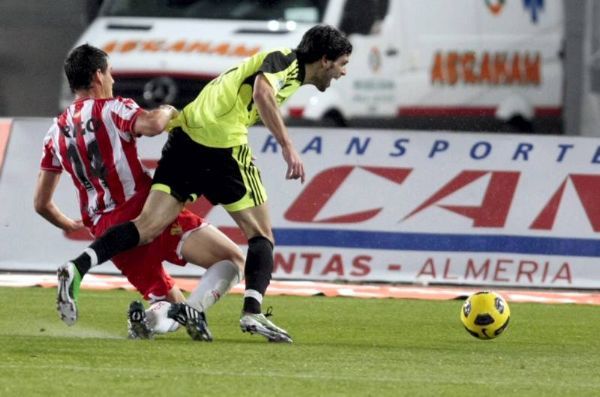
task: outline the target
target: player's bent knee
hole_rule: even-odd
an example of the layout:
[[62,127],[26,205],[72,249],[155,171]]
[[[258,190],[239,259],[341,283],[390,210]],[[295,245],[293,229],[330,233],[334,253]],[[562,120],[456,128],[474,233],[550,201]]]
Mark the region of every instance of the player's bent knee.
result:
[[230,254],[229,260],[236,265],[239,269],[243,270],[244,268],[245,262],[245,258],[241,251],[233,250]]

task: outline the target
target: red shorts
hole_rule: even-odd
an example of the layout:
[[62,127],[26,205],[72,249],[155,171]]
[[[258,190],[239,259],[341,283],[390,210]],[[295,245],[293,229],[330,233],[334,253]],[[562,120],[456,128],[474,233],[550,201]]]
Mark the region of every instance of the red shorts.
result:
[[[173,223],[166,228],[162,233],[151,242],[145,245],[137,247],[113,257],[112,261],[133,286],[143,295],[145,300],[155,300],[164,299],[169,291],[174,285],[174,281],[168,273],[164,270],[162,262],[166,261],[183,267],[186,263],[178,254],[178,246],[186,232],[202,227],[206,224],[202,218],[188,210],[184,209]],[[148,193],[144,192],[134,196],[124,205],[118,209],[102,216],[97,224],[91,230],[94,236],[101,236],[108,228],[131,220],[138,216],[141,211]]]

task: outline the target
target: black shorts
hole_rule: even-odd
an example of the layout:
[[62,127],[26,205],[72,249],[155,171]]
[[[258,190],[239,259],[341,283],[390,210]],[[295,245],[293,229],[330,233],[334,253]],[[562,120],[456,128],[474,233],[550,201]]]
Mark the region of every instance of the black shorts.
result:
[[152,189],[163,191],[170,194],[181,202],[192,201],[203,195],[214,205],[221,204],[227,210],[233,212],[263,204],[268,199],[260,177],[260,172],[252,161],[252,154],[249,145],[242,145],[231,148],[213,148],[202,145],[194,141],[180,128],[175,128],[171,133],[164,147],[154,176]]

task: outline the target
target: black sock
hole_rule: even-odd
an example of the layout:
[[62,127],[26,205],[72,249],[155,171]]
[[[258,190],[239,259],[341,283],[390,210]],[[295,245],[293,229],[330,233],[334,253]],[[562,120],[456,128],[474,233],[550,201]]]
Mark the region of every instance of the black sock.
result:
[[[248,240],[249,247],[245,264],[245,268],[246,290],[250,289],[258,292],[264,296],[267,288],[270,283],[271,275],[273,268],[273,244],[266,238],[262,236],[257,236]],[[261,309],[260,302],[255,299],[247,296],[244,300],[243,311],[251,313],[260,313]]]
[[[97,264],[100,264],[110,259],[114,256],[137,246],[140,239],[139,233],[134,223],[130,221],[110,228],[99,238],[94,241],[89,247],[95,252],[98,260]],[[92,265],[90,256],[85,252],[72,261],[75,265],[82,277],[88,272]]]

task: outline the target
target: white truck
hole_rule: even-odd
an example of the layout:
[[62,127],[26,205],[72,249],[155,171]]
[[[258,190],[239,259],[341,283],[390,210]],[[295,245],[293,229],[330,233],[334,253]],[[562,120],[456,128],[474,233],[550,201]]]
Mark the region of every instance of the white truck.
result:
[[[110,54],[115,79],[115,94],[134,98],[142,106],[151,107],[168,102],[180,108],[193,99],[208,81],[249,55],[264,49],[296,46],[304,32],[316,23],[334,24],[349,36],[354,48],[346,77],[334,82],[327,92],[319,93],[311,86],[302,87],[282,109],[284,116],[292,121],[325,123],[331,125],[385,125],[422,129],[489,130],[508,129],[524,131],[560,132],[563,94],[563,73],[562,50],[564,34],[563,0],[200,0],[105,0],[99,15],[76,43],[87,42],[102,48]],[[65,82],[61,96],[61,107],[66,106],[72,97]]]

